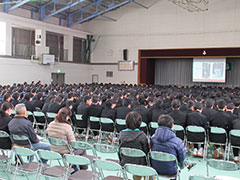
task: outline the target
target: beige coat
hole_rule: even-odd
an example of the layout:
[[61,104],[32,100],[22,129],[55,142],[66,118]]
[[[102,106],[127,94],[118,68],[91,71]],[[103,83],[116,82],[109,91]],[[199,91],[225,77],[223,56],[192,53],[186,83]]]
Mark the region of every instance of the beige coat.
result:
[[[62,139],[68,142],[69,143],[75,141],[74,132],[73,134],[72,128],[69,124],[65,123],[61,123],[57,121],[53,121],[48,125],[47,132],[48,136],[51,137]],[[69,154],[70,152],[67,146],[55,146],[51,145],[51,148],[52,150],[61,154]]]

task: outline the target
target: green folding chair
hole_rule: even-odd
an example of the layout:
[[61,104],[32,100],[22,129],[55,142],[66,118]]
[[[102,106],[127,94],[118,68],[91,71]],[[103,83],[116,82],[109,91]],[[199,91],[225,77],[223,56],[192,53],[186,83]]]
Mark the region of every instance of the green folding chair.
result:
[[[99,117],[91,116],[90,115],[89,119],[87,131],[86,138],[86,143],[88,139],[90,133],[95,131],[96,132],[100,133],[100,118]],[[99,128],[97,128],[93,127],[93,124],[98,125],[99,125]],[[100,141],[100,137],[98,140]]]
[[[35,174],[36,180],[38,177],[38,173],[40,165],[40,163],[38,162],[38,158],[33,150],[29,149],[30,148],[18,147],[14,146],[12,150],[15,154],[15,156],[17,160],[14,173],[14,179],[16,179],[16,178],[17,173],[24,174],[28,180],[32,178],[29,178],[29,174]],[[33,162],[31,161],[31,157],[35,157],[37,161],[37,162]],[[13,152],[11,155],[11,164],[13,160]],[[26,159],[28,160],[25,160]]]
[[68,143],[69,142],[64,141],[66,140],[61,139],[48,136],[47,138],[50,144],[54,146],[65,146],[70,150],[68,151],[72,152],[71,148]]
[[77,122],[78,121],[79,126],[76,126],[75,124],[75,130],[79,135],[83,135],[83,138],[84,136],[86,143],[88,138],[86,135],[87,133],[87,127],[81,127],[81,124],[80,126],[82,119],[83,121],[82,116],[81,114],[75,114],[75,118]]
[[[99,142],[100,144],[103,138],[105,139],[104,136],[105,134],[106,136],[110,135],[112,139],[112,144],[114,143],[115,135],[114,121],[112,119],[108,118],[102,118],[101,116],[100,121],[100,129],[99,138]],[[108,130],[104,128],[104,126],[108,126],[112,128],[111,129],[109,132]]]
[[150,167],[141,165],[129,164],[125,164],[124,167],[124,175],[125,179],[128,179],[127,173],[129,173],[133,175],[148,177],[156,177],[156,180],[159,180],[158,174],[155,169],[154,169]]
[[[207,155],[207,141],[206,132],[204,128],[199,126],[190,126],[192,125],[186,127],[186,139],[188,146],[190,143],[199,144],[203,144],[204,146],[204,150],[203,157],[204,159]],[[195,142],[194,140],[194,142],[190,140],[188,134],[189,132],[194,133],[198,133],[196,134],[203,133],[204,135],[204,137],[203,141],[199,142]]]
[[[30,137],[24,136],[26,135],[21,135],[11,134],[11,138],[13,143],[13,146],[16,146],[29,148],[33,150],[33,147],[31,142],[29,138]],[[26,144],[27,145],[22,145],[22,143]]]
[[65,154],[63,158],[67,166],[65,173],[65,178],[69,180],[91,180],[96,178],[96,173],[93,171],[85,170],[81,170],[81,169],[71,175],[72,170],[71,170],[72,165],[80,166],[83,165],[90,165],[91,167],[91,163],[89,159],[85,157],[77,155],[75,155]]
[[43,159],[48,161],[46,166],[41,160],[41,164],[39,170],[39,178],[42,176],[46,178],[60,178],[65,179],[65,174],[66,176],[65,170],[67,167],[63,161],[63,159],[61,155],[59,153],[51,151],[43,150],[37,150],[37,153],[40,159]]
[[240,130],[231,130],[229,133],[229,140],[228,149],[228,153],[227,157],[229,161],[230,157],[230,154],[233,150],[233,148],[236,148],[240,150],[240,146],[234,145],[233,146],[234,142],[232,139],[234,138],[238,138],[240,141]]
[[148,158],[146,154],[142,150],[133,148],[127,148],[124,147],[120,148],[120,155],[121,157],[125,156],[133,158],[145,158],[147,164],[149,164]]
[[[104,144],[95,143],[93,146],[96,152],[100,153],[107,154],[107,156],[110,156],[110,154],[113,155],[117,155],[118,151],[118,147],[116,146]],[[117,159],[107,158],[109,159],[105,159],[111,161],[118,163],[119,163],[119,160]],[[102,156],[100,155],[99,155],[100,157]]]
[[174,124],[174,128],[172,129],[176,132],[176,136],[183,140],[184,142],[185,140],[185,131],[183,126]]
[[[124,178],[119,176],[123,174],[123,170],[121,166],[117,163],[116,162],[103,160],[95,159],[93,162],[93,164],[96,170],[98,170],[100,173],[100,179],[103,180],[113,180],[111,179],[118,180],[124,180]],[[111,171],[117,172],[118,176],[111,175],[107,176],[104,175],[103,171],[109,171],[113,172]]]
[[[100,159],[100,157],[98,157],[96,151],[93,146],[93,145],[90,144],[86,142],[76,141],[75,142],[71,142],[70,145],[70,146],[72,150],[73,151],[73,149],[79,150],[77,149],[88,151],[86,150],[90,150],[92,153],[92,155],[85,155],[83,156],[87,157],[92,163],[93,159]],[[73,153],[72,151],[72,155]]]
[[46,116],[47,118],[48,124],[53,121],[54,121],[55,118],[57,114],[56,113],[46,112]]
[[[227,156],[227,151],[228,139],[227,134],[225,129],[218,127],[210,127],[208,138],[208,140],[206,148],[206,153],[207,151],[206,155],[208,155],[209,146],[212,145],[216,145],[225,146],[224,156],[224,160],[226,160]],[[225,144],[224,142],[222,143],[218,143],[211,140],[211,135],[225,135]]]
[[176,156],[173,155],[165,152],[152,151],[147,155],[149,155],[149,159],[163,162],[175,162],[177,167],[177,172],[176,170],[177,174],[175,176],[171,176],[171,177],[163,175],[158,175],[164,178],[169,178],[167,179],[175,178],[180,180],[180,169],[178,165],[178,161],[176,157]]
[[32,112],[31,111],[27,111],[26,114],[27,115],[29,120],[33,123],[34,126],[35,123],[35,119]]
[[115,122],[115,128],[117,132],[118,135],[123,129],[126,129],[126,120],[124,119],[116,119]]
[[240,166],[237,164],[233,162],[222,160],[208,159],[206,164],[207,172],[207,176],[209,176],[209,167],[219,170],[222,172],[225,171],[238,171],[240,170]]
[[149,135],[152,136],[155,132],[156,130],[159,126],[157,122],[150,122],[149,125]]
[[35,122],[34,127],[36,126],[38,132],[39,131],[41,135],[44,135],[45,131],[47,127],[47,120],[44,113],[43,112],[35,111],[34,110],[33,114],[35,118]]
[[144,122],[142,122],[139,129],[143,131],[143,133],[144,131],[147,136],[148,136],[148,131],[147,124]]

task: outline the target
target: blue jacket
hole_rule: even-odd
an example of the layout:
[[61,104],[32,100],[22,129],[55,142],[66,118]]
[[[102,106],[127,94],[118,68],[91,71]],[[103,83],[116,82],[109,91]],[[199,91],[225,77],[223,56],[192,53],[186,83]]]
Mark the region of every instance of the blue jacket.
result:
[[[159,127],[158,127],[151,139],[151,151],[157,151],[169,153],[175,155],[177,158],[179,163],[183,163],[184,160],[186,156],[186,153],[184,145],[182,140],[176,136],[175,132],[169,128],[167,127],[161,126]],[[151,160],[152,166],[159,174],[168,175],[172,175],[176,174],[177,170],[177,166],[175,162],[163,162],[161,161]]]

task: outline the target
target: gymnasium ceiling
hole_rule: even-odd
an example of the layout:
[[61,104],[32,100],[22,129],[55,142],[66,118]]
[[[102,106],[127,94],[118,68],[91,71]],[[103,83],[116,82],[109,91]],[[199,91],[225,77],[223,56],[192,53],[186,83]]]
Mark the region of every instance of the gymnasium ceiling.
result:
[[100,16],[106,18],[110,20],[117,21],[112,18],[105,15],[104,14],[110,11],[114,10],[123,6],[129,3],[134,3],[145,8],[148,8],[135,0],[0,0],[0,4],[3,8],[4,12],[8,13],[17,8],[21,8],[29,10],[32,12],[32,19],[34,13],[38,13],[39,20],[43,21],[53,16],[58,18],[67,20],[67,25],[68,27],[86,22],[96,17]]

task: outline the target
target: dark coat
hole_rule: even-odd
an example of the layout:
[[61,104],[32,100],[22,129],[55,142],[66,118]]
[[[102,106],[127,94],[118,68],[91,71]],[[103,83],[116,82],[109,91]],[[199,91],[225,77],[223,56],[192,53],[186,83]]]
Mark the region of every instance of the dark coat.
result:
[[[178,162],[182,164],[186,156],[186,153],[184,145],[182,140],[176,136],[175,132],[170,129],[171,128],[161,126],[159,127],[158,127],[151,139],[151,151],[155,151],[164,152],[172,154],[177,157],[178,161]],[[177,164],[174,162],[164,162],[153,160],[151,160],[152,166],[159,174],[169,175],[173,175],[176,174],[177,168]]]
[[210,122],[211,118],[214,113],[215,113],[217,112],[213,109],[209,108],[203,108],[202,114],[206,116],[207,117],[207,121]]
[[85,102],[81,102],[77,107],[77,114],[79,114],[83,115],[86,110],[87,109],[89,105],[88,106]]
[[54,103],[50,103],[48,106],[48,108],[47,112],[56,113],[57,115],[58,111],[62,108],[62,105],[61,105],[56,102],[52,102]]
[[126,115],[130,112],[131,112],[131,108],[130,110],[129,108],[125,106],[122,106],[115,108],[116,112],[116,119],[125,119]]
[[31,111],[31,112],[35,111],[35,107],[33,105],[31,101],[26,101],[22,103],[26,104],[25,105],[27,109],[27,111]]
[[163,109],[161,109],[158,107],[154,105],[151,109],[150,111],[151,113],[151,122],[157,122],[160,115],[165,114],[166,114],[166,110],[165,112]]
[[151,114],[149,110],[144,107],[144,105],[140,105],[136,107],[132,110],[139,113],[142,117],[142,121],[146,123],[148,125],[151,121]]
[[179,110],[172,110],[172,112],[168,114],[174,119],[174,124],[183,126],[185,129],[187,118],[187,114],[183,112],[182,112]]
[[[143,151],[147,155],[149,151],[149,149],[147,137],[143,131],[134,131],[126,129],[126,130],[121,131],[119,141],[119,152],[122,147],[139,149]],[[146,158],[140,157],[142,158],[134,158],[125,156],[121,156],[119,153],[120,165],[124,165],[127,163],[129,163],[141,165],[147,165]]]
[[[7,132],[8,134],[10,133],[8,127],[9,122],[11,121],[11,117],[7,114],[3,115],[5,116],[0,116],[0,130]],[[12,143],[10,139],[11,138],[0,138],[0,148],[3,149],[11,149],[12,145]]]
[[[99,105],[93,104],[89,106],[86,109],[86,110],[83,115],[82,118],[83,119],[81,127],[87,127],[88,121],[90,116],[100,117],[102,111],[102,107]],[[91,128],[98,129],[100,128],[99,123],[91,123]]]
[[44,102],[38,99],[34,99],[33,101],[32,99],[32,104],[35,110],[37,106],[39,108],[40,108],[41,110],[44,104]]

